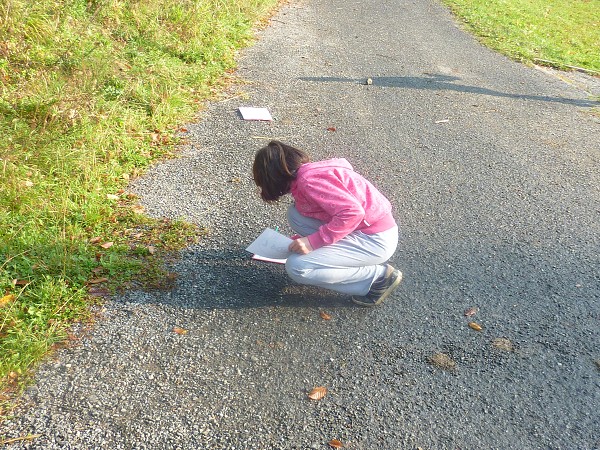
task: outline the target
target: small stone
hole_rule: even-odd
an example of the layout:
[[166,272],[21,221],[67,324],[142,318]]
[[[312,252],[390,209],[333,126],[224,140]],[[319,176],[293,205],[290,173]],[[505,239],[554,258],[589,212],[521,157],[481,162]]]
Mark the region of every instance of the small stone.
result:
[[367,78],[366,83],[364,84],[368,85],[372,85],[373,82],[371,78]]

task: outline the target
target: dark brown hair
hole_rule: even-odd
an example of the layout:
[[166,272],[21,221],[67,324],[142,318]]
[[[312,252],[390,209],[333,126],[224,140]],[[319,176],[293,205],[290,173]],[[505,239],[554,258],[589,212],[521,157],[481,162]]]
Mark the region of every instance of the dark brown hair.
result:
[[262,148],[256,153],[253,168],[253,175],[256,185],[261,188],[261,198],[266,201],[276,201],[282,196],[290,192],[291,182],[295,179],[297,171],[301,165],[310,161],[309,156],[303,151],[278,141],[271,141],[267,146]]

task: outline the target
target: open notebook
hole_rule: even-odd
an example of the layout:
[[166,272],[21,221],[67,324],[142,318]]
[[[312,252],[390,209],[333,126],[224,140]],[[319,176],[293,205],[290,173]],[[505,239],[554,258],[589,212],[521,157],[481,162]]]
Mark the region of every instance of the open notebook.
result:
[[288,249],[292,239],[270,228],[266,228],[245,250],[253,254],[253,259],[270,262],[284,264],[291,253]]

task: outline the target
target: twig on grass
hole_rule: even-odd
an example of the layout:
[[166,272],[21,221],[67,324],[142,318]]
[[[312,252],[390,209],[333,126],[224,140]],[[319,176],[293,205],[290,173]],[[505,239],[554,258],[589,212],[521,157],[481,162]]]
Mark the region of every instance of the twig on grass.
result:
[[43,435],[41,434],[30,434],[32,435],[28,435],[15,438],[5,439],[1,441],[0,440],[0,445],[5,445],[21,441],[29,440],[33,440]]

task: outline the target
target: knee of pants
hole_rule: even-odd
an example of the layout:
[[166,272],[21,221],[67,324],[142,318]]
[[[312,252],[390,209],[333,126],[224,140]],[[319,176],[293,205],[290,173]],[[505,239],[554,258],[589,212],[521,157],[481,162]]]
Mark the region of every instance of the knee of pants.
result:
[[309,268],[302,262],[301,255],[295,254],[288,256],[285,266],[287,272],[291,279],[299,283],[307,283],[312,269]]

